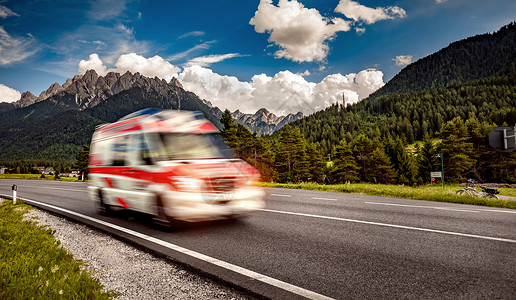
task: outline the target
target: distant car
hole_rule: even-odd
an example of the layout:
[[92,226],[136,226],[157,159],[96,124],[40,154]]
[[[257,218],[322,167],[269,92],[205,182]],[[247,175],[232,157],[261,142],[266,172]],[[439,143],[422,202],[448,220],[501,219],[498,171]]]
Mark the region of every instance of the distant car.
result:
[[256,185],[260,178],[259,172],[247,163],[234,157],[233,152],[225,142],[214,125],[205,119],[201,112],[146,109],[129,115],[114,123],[99,126],[93,135],[90,149],[89,166],[90,171],[89,175],[90,181],[88,189],[90,197],[95,203],[100,213],[109,213],[113,206],[121,207],[152,215],[153,222],[160,225],[169,225],[175,220],[194,222],[240,216],[264,207],[264,190]]

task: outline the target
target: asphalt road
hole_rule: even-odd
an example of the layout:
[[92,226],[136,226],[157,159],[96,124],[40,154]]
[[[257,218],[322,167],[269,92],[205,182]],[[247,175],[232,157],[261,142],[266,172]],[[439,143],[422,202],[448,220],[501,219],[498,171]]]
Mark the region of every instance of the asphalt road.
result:
[[[35,200],[126,228],[153,238],[144,240],[122,233],[117,235],[171,258],[265,296],[275,298],[293,298],[299,295],[292,287],[314,293],[302,295],[312,298],[325,296],[338,299],[421,299],[428,298],[451,299],[516,299],[516,210],[361,195],[285,189],[267,189],[267,208],[253,214],[241,221],[197,224],[193,226],[185,226],[171,232],[155,230],[144,216],[124,211],[109,217],[97,215],[87,195],[85,183],[75,183],[44,181],[0,180],[0,194],[11,194],[11,185],[18,184],[18,197]],[[212,261],[189,257],[188,251],[171,250],[170,244],[211,257]],[[264,280],[249,279],[247,271],[263,276]],[[228,271],[224,263],[237,267]],[[109,231],[104,223],[99,228]]]

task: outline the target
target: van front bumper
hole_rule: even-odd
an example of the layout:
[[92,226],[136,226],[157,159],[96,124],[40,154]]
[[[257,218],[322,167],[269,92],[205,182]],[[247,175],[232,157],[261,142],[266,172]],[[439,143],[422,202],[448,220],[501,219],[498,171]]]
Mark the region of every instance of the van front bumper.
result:
[[260,187],[247,187],[237,189],[233,191],[225,193],[199,193],[185,192],[169,191],[162,194],[163,205],[167,215],[175,219],[184,221],[193,222],[213,220],[241,216],[265,207],[264,197],[265,193]]

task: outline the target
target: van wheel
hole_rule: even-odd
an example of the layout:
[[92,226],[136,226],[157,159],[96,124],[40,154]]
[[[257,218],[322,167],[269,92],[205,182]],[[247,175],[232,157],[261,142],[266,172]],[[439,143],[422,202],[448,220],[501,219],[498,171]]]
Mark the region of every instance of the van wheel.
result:
[[100,215],[102,215],[106,216],[111,214],[111,206],[105,203],[103,199],[103,195],[102,190],[99,189],[98,194],[98,200],[95,202],[97,211]]
[[152,222],[155,227],[161,230],[167,230],[165,231],[171,230],[173,223],[173,218],[172,218],[166,214],[161,197],[160,196],[156,196],[156,200],[154,208],[154,213],[152,217]]

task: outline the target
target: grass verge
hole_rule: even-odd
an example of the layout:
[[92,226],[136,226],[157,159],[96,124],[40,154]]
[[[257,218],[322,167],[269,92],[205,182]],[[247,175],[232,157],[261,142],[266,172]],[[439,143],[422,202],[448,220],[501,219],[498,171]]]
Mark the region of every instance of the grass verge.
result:
[[60,242],[54,239],[53,231],[45,226],[39,226],[33,221],[23,221],[23,214],[30,210],[30,206],[22,204],[13,205],[11,200],[0,201],[0,299],[106,299],[110,299],[118,295],[113,291],[102,291],[103,287],[97,279],[92,277],[90,272],[85,268],[84,262],[77,260],[66,250],[59,246]]
[[0,179],[13,179],[34,180],[44,180],[61,181],[78,182],[82,182],[76,177],[61,177],[58,179],[54,179],[54,175],[45,175],[45,178],[41,178],[41,174],[0,174]]
[[[436,185],[430,186],[430,185],[415,187],[395,185],[369,184],[346,184],[324,185],[313,183],[300,183],[296,184],[290,183],[283,184],[279,183],[262,183],[262,186],[269,187],[314,190],[335,192],[352,193],[371,195],[413,199],[434,201],[467,204],[495,207],[516,209],[516,201],[512,200],[492,199],[462,195],[457,195],[456,191],[462,188],[458,185],[445,185],[444,191],[442,186]],[[516,189],[502,188],[498,188],[501,194],[507,196],[516,197]]]

